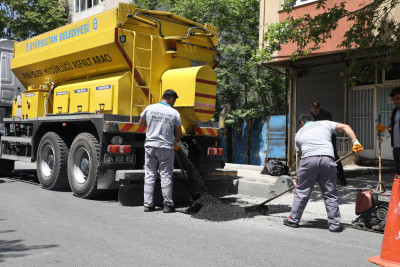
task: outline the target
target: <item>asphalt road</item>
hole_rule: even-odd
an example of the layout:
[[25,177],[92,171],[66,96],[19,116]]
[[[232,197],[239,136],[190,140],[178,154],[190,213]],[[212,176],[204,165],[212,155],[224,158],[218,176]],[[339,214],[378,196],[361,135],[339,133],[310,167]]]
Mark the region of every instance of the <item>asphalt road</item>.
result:
[[77,198],[70,192],[56,192],[44,190],[34,180],[26,179],[22,181],[2,177],[0,181],[0,266],[7,266],[376,266],[367,262],[368,258],[379,254],[383,235],[352,229],[347,225],[343,233],[329,233],[326,224],[326,215],[310,212],[300,228],[295,229],[283,226],[282,221],[287,215],[287,211],[266,216],[261,215],[250,219],[242,219],[225,222],[213,222],[196,219],[184,213],[165,214],[160,211],[145,214],[142,207],[123,207],[113,198],[98,200],[86,200]]

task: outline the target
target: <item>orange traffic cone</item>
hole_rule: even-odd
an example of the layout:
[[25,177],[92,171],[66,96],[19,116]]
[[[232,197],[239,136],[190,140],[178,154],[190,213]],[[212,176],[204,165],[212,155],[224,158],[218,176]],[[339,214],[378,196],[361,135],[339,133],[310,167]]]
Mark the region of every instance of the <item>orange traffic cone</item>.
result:
[[381,254],[377,256],[372,257],[367,260],[371,262],[381,266],[400,266],[400,182],[399,177],[400,176],[396,175],[393,183],[391,196],[384,234],[381,250]]

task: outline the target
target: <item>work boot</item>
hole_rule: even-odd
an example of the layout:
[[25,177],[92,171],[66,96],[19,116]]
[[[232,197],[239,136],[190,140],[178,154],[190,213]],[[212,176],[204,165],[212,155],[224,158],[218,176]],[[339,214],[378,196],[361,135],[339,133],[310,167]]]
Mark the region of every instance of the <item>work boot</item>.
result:
[[171,213],[175,212],[175,208],[173,206],[165,205],[163,211],[163,213]]
[[292,222],[291,223],[288,219],[284,219],[283,221],[284,225],[294,228],[298,228],[299,226],[299,224]]
[[332,228],[334,229],[329,228],[329,231],[335,233],[339,233],[343,231],[344,229],[341,225],[337,228]]
[[155,211],[155,206],[150,207],[144,206],[144,212],[150,212]]

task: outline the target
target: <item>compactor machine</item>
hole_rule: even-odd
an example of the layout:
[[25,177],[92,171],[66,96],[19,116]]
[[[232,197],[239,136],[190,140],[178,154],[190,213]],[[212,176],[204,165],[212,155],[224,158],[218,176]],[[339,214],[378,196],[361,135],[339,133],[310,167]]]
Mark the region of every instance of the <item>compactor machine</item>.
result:
[[[219,181],[226,184],[234,173],[221,170],[221,132],[217,123],[210,123],[216,109],[216,90],[217,80],[214,70],[219,61],[217,28],[208,24],[202,25],[169,12],[142,10],[130,4],[121,3],[116,8],[15,44],[14,57],[11,62],[11,69],[27,90],[17,96],[13,103],[12,116],[4,119],[5,130],[1,140],[1,162],[25,161],[37,163],[37,174],[42,187],[51,190],[63,190],[71,188],[75,195],[82,198],[90,198],[105,190],[119,188],[121,181],[143,181],[145,128],[139,126],[139,116],[146,106],[159,102],[164,91],[168,89],[174,90],[180,95],[174,107],[180,112],[182,120],[183,141],[187,144],[188,157],[211,185]],[[12,169],[9,164],[3,164],[8,168]],[[178,171],[175,179],[181,175]]]

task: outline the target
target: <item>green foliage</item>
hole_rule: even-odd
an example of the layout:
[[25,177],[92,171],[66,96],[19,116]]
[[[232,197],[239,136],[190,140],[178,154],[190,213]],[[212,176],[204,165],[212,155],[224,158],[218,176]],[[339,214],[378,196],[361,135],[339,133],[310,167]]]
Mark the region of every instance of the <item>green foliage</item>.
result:
[[186,18],[202,24],[209,23],[218,27],[219,41],[218,49],[221,54],[222,59],[216,70],[218,80],[217,91],[217,106],[221,106],[214,117],[217,121],[219,113],[222,109],[222,105],[228,104],[230,108],[227,113],[227,124],[234,124],[239,125],[239,121],[249,118],[265,117],[272,114],[285,114],[284,78],[280,75],[261,69],[253,56],[258,50],[259,26],[259,0],[144,0],[134,1],[138,7],[145,8],[153,7],[164,10],[169,10]]
[[51,30],[66,24],[68,21],[68,0],[57,1],[59,0],[2,0],[0,4],[0,38],[20,41],[34,36]]
[[400,0],[373,0],[368,4],[362,3],[357,10],[349,10],[345,1],[328,6],[327,0],[318,0],[317,10],[321,13],[313,17],[309,15],[305,15],[301,17],[296,17],[291,14],[293,0],[284,0],[282,4],[282,8],[288,15],[284,21],[274,24],[266,25],[265,39],[267,44],[264,50],[256,56],[259,61],[270,61],[274,52],[280,51],[283,45],[289,43],[294,43],[297,47],[291,54],[292,60],[296,60],[298,56],[306,55],[318,50],[322,44],[332,37],[332,32],[337,29],[339,20],[347,21],[351,28],[345,32],[343,41],[337,48],[344,49],[348,52],[348,58],[345,79],[345,83],[353,85],[357,82],[371,82],[371,78],[374,78],[374,73],[376,69],[387,69],[390,62],[400,57],[400,26],[398,18],[394,18],[391,12],[398,5]]
[[251,108],[247,109],[239,109],[233,110],[227,114],[225,122],[228,125],[232,125],[239,132],[242,128],[242,123],[245,119],[252,118],[256,118],[257,116],[257,110],[254,108]]

